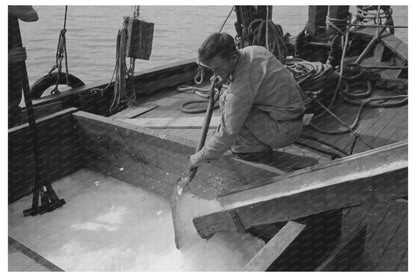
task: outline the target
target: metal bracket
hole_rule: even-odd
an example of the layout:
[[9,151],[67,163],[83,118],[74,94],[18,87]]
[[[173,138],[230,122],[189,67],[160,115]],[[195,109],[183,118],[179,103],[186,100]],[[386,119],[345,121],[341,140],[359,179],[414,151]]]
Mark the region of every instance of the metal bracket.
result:
[[236,211],[237,210],[230,210],[229,213],[233,221],[235,226],[238,233],[242,234],[246,233],[245,229]]

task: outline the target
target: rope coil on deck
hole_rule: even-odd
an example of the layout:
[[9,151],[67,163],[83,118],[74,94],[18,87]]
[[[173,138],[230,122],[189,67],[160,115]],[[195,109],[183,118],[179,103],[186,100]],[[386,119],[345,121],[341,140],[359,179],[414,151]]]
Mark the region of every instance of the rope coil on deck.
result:
[[[209,101],[207,100],[190,100],[182,104],[181,111],[185,113],[202,113],[206,111]],[[180,92],[189,92],[194,93],[199,96],[203,98],[209,99],[210,95],[210,89],[198,87],[194,86],[182,85],[176,88]],[[219,107],[219,105],[217,101],[214,105],[214,109],[220,108]],[[215,89],[216,95],[219,95],[219,92],[217,88]]]
[[[321,133],[332,135],[338,135],[347,133],[357,129],[364,107],[383,108],[390,108],[402,106],[408,104],[407,86],[403,85],[402,87],[398,86],[396,88],[393,92],[400,91],[395,95],[377,96],[370,98],[373,92],[373,83],[378,83],[378,88],[385,89],[387,88],[380,86],[380,76],[370,71],[365,71],[359,66],[356,65],[345,68],[345,74],[342,79],[342,89],[340,89],[340,94],[344,102],[353,105],[359,106],[359,109],[352,124],[346,129],[333,131],[331,130],[325,130],[316,126],[315,124],[311,123],[310,126]],[[364,86],[366,87],[364,89],[360,88]]]

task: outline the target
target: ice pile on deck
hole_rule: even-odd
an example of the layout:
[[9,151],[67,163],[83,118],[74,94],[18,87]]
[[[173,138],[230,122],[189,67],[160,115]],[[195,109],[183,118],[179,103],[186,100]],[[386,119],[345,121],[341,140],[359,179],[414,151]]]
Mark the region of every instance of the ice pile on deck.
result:
[[193,200],[187,201],[190,207],[181,207],[188,212],[183,214],[188,240],[180,252],[175,248],[173,229],[169,201],[123,182],[88,170],[81,170],[52,184],[58,195],[68,203],[53,212],[33,217],[23,217],[22,211],[30,207],[32,198],[29,196],[9,205],[9,235],[66,271],[216,271],[241,270],[244,266],[265,243],[250,236],[233,233],[219,233],[207,241],[200,239],[192,225],[192,217],[196,215],[204,202]]

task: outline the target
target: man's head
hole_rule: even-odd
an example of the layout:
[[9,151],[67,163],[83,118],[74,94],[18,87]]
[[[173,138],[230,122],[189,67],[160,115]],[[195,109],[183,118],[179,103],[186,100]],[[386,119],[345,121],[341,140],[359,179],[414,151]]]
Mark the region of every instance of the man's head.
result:
[[232,36],[226,33],[214,33],[207,37],[198,50],[199,55],[198,58],[200,64],[209,68],[214,71],[214,74],[220,77],[225,80],[234,70],[238,62],[239,57],[239,53],[236,47],[234,40]]

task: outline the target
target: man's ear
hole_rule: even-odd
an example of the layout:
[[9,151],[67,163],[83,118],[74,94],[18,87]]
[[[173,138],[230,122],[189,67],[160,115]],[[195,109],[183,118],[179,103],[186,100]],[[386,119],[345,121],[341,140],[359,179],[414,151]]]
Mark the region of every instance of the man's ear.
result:
[[233,53],[232,57],[231,57],[234,64],[236,64],[236,63],[238,60],[239,55],[236,51],[235,53]]

